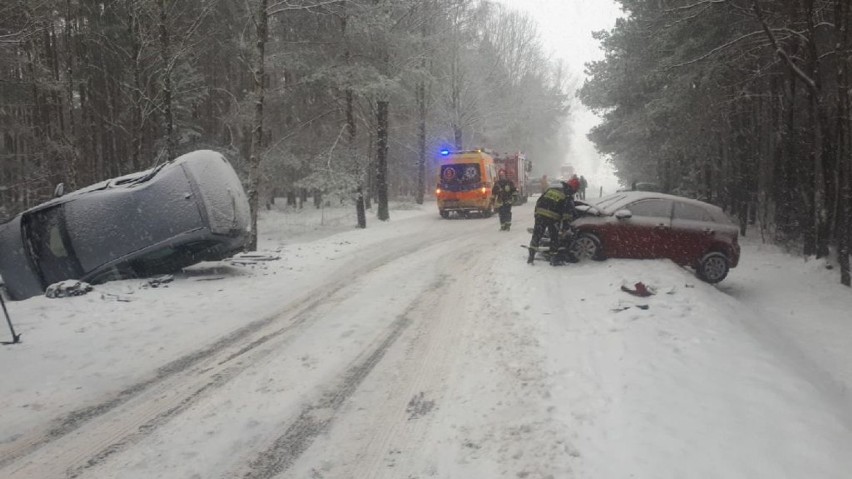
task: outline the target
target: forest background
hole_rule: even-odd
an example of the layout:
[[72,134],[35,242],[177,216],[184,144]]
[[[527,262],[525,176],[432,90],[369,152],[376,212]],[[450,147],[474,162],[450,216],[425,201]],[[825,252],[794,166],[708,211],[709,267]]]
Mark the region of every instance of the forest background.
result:
[[98,181],[151,167],[195,149],[208,148],[224,152],[244,177],[254,214],[280,194],[293,203],[348,200],[360,191],[368,209],[376,199],[379,219],[388,219],[387,197],[408,197],[422,203],[424,191],[433,187],[433,166],[441,148],[469,149],[483,147],[499,152],[520,151],[558,166],[567,144],[558,133],[569,113],[573,90],[563,66],[544,55],[534,21],[497,3],[466,0],[314,0],[294,1],[256,0],[30,0],[5,2],[0,9],[0,192],[0,215],[8,217],[51,197],[57,184],[64,183],[66,192]]
[[[256,224],[256,211],[280,195],[299,205],[308,200],[351,201],[369,208],[375,200],[378,219],[388,219],[388,197],[409,197],[420,203],[430,187],[438,150],[486,147],[499,152],[524,151],[545,171],[557,168],[570,147],[563,129],[572,112],[576,80],[543,51],[535,24],[527,15],[487,0],[6,0],[0,9],[0,217],[8,217],[51,197],[58,182],[70,189],[153,166],[190,150],[209,148],[224,152],[244,177]],[[740,223],[741,231],[799,250],[805,257],[836,257],[843,283],[849,285],[849,244],[852,233],[852,125],[849,114],[852,7],[846,0],[617,0],[625,12],[613,29],[596,33],[606,57],[590,64],[578,98],[604,119],[589,135],[599,151],[611,160],[623,185],[642,180],[658,184],[662,190],[720,204]]]

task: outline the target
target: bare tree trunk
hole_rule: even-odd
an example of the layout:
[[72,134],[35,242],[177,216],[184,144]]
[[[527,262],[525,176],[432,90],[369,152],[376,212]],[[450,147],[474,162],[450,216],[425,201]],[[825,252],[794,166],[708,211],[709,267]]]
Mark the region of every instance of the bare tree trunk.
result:
[[[354,201],[355,201],[357,224],[359,228],[366,228],[366,212],[362,180],[363,176],[363,171],[358,162],[356,147],[356,138],[357,128],[354,112],[354,94],[351,88],[347,88],[345,92],[346,111],[347,147],[347,152],[351,166],[355,173],[358,183],[356,188]],[[350,65],[351,57],[348,40],[347,41],[344,55],[346,66]],[[341,35],[346,38],[347,17],[343,17],[341,24]]]
[[426,165],[426,123],[427,119],[426,96],[426,88],[425,83],[422,79],[417,86],[416,94],[417,98],[419,116],[418,135],[419,150],[418,167],[418,178],[416,196],[416,203],[422,205],[424,201]]
[[131,143],[131,168],[134,170],[142,169],[141,156],[141,152],[144,128],[143,121],[144,116],[143,111],[143,86],[141,78],[141,44],[139,24],[139,17],[135,5],[129,3],[128,8],[130,13],[129,24],[129,39],[131,43],[131,57],[134,84],[131,96],[133,104],[132,106],[131,131],[132,138]]
[[71,0],[66,0],[66,15],[64,27],[66,63],[66,83],[68,126],[68,142],[72,150],[71,155],[68,161],[66,179],[70,190],[76,190],[79,182],[78,173],[78,151],[76,147],[77,131],[75,119],[74,94],[74,50],[72,45],[73,39],[72,27],[75,21],[72,11]]
[[368,143],[368,155],[366,168],[367,168],[366,180],[367,184],[367,193],[365,196],[365,208],[368,210],[372,209],[372,202],[375,196],[375,163],[373,158],[374,150],[374,134],[371,130]]
[[[356,150],[356,125],[354,113],[354,101],[352,89],[346,90],[346,116],[348,136],[348,153],[351,163],[356,170],[359,181],[355,194],[355,200],[357,223],[359,228],[366,228],[366,211],[363,190],[363,186],[360,181],[362,176],[361,169],[358,165]],[[347,50],[347,57],[349,53]]]
[[170,39],[167,24],[166,0],[158,0],[160,19],[159,27],[161,46],[161,56],[163,64],[163,84],[162,88],[163,96],[163,107],[166,147],[166,159],[170,160],[174,158],[175,151],[174,128],[174,122],[172,104],[172,91],[170,49]]
[[366,228],[366,209],[363,185],[361,181],[364,176],[363,171],[358,161],[356,147],[356,123],[354,113],[354,96],[351,89],[346,91],[346,112],[348,136],[348,153],[351,163],[356,170],[356,175],[358,178],[358,183],[355,194],[355,199],[357,223],[359,228]]
[[460,81],[454,76],[457,74],[458,66],[454,64],[453,69],[454,75],[452,81],[451,101],[452,105],[454,119],[452,124],[454,141],[454,146],[457,151],[461,151],[463,148],[463,130],[460,123],[461,119]]
[[808,30],[810,34],[810,43],[811,72],[813,81],[810,85],[811,107],[813,111],[813,127],[814,143],[813,147],[814,163],[814,206],[815,210],[814,225],[816,237],[816,254],[817,258],[828,256],[829,252],[828,209],[826,199],[825,164],[825,123],[823,119],[822,91],[820,79],[820,58],[816,43],[817,41],[816,27],[814,23],[814,0],[805,0]]
[[427,65],[426,52],[426,39],[428,32],[428,20],[429,10],[424,9],[423,18],[421,26],[421,48],[423,52],[421,60],[421,77],[416,88],[416,96],[419,116],[418,121],[418,138],[419,144],[418,173],[417,191],[415,197],[416,203],[422,205],[424,201],[426,165],[426,138],[427,126],[426,83],[424,78],[426,74]]
[[257,247],[257,226],[260,161],[260,150],[262,146],[264,94],[265,58],[265,48],[268,32],[267,0],[260,0],[260,4],[257,17],[255,21],[256,31],[256,52],[254,78],[255,104],[249,165],[249,187],[248,196],[251,214],[251,231],[247,250],[256,251]]
[[453,140],[456,151],[461,151],[464,146],[464,141],[461,122],[461,68],[458,50],[458,45],[453,46],[453,56],[450,67],[450,83],[451,81],[450,101],[453,111]]
[[[850,276],[850,230],[852,230],[852,186],[852,157],[850,149],[850,127],[851,123],[849,117],[850,110],[849,85],[849,59],[840,62],[837,68],[838,112],[837,133],[837,167],[840,181],[838,194],[839,198],[837,221],[837,253],[841,276],[841,284],[852,287],[852,276]],[[838,0],[836,4],[835,17],[835,26],[838,30],[838,40],[834,51],[845,51],[849,46],[849,17],[850,7],[848,2]]]
[[388,197],[388,184],[387,180],[388,168],[387,162],[388,144],[388,101],[380,99],[377,103],[377,154],[376,183],[378,199],[378,205],[377,218],[382,221],[389,220]]

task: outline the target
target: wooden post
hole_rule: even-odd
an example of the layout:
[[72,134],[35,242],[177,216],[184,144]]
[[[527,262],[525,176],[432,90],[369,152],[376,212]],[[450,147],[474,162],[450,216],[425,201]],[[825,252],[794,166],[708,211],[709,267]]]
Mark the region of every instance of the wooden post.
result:
[[11,342],[6,342],[2,344],[15,344],[20,343],[20,334],[16,334],[13,325],[11,321],[2,296],[0,293],[0,307],[1,305],[8,325],[13,339]]

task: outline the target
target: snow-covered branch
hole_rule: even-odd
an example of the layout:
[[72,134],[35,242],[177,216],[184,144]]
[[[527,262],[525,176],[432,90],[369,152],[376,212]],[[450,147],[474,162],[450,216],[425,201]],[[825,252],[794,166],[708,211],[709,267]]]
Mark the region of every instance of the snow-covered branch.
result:
[[787,64],[794,73],[812,89],[816,89],[816,81],[808,75],[800,68],[795,63],[786,51],[780,45],[774,32],[769,26],[764,17],[759,0],[752,0],[753,9],[758,20],[776,52]]

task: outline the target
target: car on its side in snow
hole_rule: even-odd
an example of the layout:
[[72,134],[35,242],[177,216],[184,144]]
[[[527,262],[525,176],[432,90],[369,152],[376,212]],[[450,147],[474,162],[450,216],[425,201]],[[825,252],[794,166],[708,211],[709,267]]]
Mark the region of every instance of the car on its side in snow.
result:
[[201,261],[222,259],[244,249],[249,235],[249,205],[246,194],[234,169],[222,154],[208,150],[199,150],[144,171],[101,182],[59,197],[23,212],[0,226],[0,274],[4,278],[9,296],[14,299],[22,299],[41,294],[51,284],[68,279],[77,279],[96,284],[115,279],[146,276],[174,272],[181,268]]
[[573,254],[579,258],[589,258],[601,260],[605,258],[669,259],[680,265],[694,267],[699,278],[710,283],[719,282],[726,277],[730,269],[738,264],[740,253],[738,241],[738,229],[719,207],[700,201],[683,197],[653,192],[629,191],[618,193],[595,200],[587,200],[587,204],[578,207],[582,215],[571,224],[576,228],[577,236],[572,245]]

